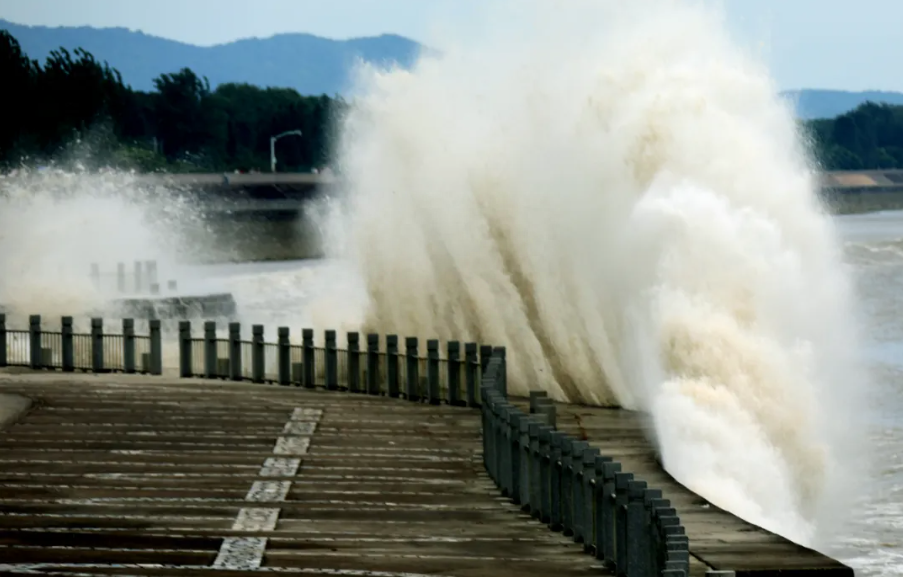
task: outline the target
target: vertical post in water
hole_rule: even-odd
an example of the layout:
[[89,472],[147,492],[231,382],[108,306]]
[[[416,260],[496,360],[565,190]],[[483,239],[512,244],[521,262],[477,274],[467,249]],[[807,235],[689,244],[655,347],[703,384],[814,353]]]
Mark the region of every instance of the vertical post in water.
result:
[[29,318],[29,359],[29,363],[32,369],[38,369],[42,368],[41,334],[41,315],[31,315]]
[[329,390],[338,390],[338,384],[337,334],[335,330],[327,330],[325,333],[325,356],[326,368],[325,366],[326,388]]
[[134,261],[134,293],[138,294],[143,291],[143,269],[141,261]]
[[61,318],[61,363],[63,372],[71,372],[75,370],[74,355],[73,317],[69,316],[65,316]]
[[96,373],[100,373],[104,371],[103,318],[91,318],[92,362],[92,371]]
[[126,291],[126,278],[125,263],[119,262],[121,263],[117,263],[117,292],[120,294],[124,294]]
[[180,378],[189,378],[193,376],[193,368],[191,330],[191,322],[183,319],[179,324]]
[[122,320],[123,342],[123,372],[127,374],[131,374],[135,372],[136,367],[135,356],[136,352],[135,343],[135,336],[134,319],[127,318]]
[[157,262],[154,260],[147,260],[145,264],[146,273],[148,286],[158,283],[158,275]]
[[389,397],[396,398],[399,396],[398,351],[398,335],[386,335],[386,368],[387,392]]
[[241,325],[237,322],[231,322],[229,325],[229,349],[230,371],[231,380],[236,381],[242,380],[242,360]]
[[101,278],[99,264],[97,263],[91,263],[90,268],[90,277],[93,287],[97,290],[101,290]]
[[406,396],[409,401],[420,401],[419,386],[419,369],[418,346],[418,337],[407,337],[405,342],[406,346],[406,365]]
[[151,319],[149,322],[149,332],[150,348],[149,353],[150,369],[150,374],[159,376],[163,374],[163,355],[161,321],[158,319]]
[[371,333],[367,335],[367,392],[371,395],[380,395],[379,370],[379,335]]
[[263,325],[252,325],[252,381],[256,383],[263,383],[265,379],[265,356],[264,329]]
[[355,393],[360,392],[360,367],[359,344],[359,334],[356,332],[349,332],[347,335],[347,357],[348,379],[349,391]]
[[460,388],[460,343],[457,341],[449,341],[447,344],[447,371],[448,393],[448,403],[453,406],[457,406],[461,405]]
[[316,366],[315,353],[314,330],[309,328],[302,329],[303,376],[303,383],[306,388],[314,388],[316,385]]
[[285,386],[289,385],[291,381],[291,351],[289,327],[278,327],[277,332],[277,348],[278,384]]
[[216,378],[217,374],[217,353],[216,330],[216,321],[206,321],[204,324],[204,374],[205,378],[210,379]]
[[440,404],[441,400],[439,369],[439,341],[435,339],[431,339],[427,341],[427,371],[428,387],[429,403],[435,405]]
[[468,407],[475,407],[479,405],[479,397],[477,387],[477,379],[479,363],[478,362],[478,353],[477,344],[473,342],[465,343],[465,374],[466,400]]

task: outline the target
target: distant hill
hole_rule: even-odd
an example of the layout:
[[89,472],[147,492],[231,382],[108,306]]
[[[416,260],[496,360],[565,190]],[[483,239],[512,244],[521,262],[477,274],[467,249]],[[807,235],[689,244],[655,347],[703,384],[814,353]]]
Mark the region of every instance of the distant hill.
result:
[[148,91],[153,89],[153,79],[164,73],[176,72],[186,66],[201,76],[206,76],[213,87],[228,82],[247,83],[258,86],[291,87],[306,95],[345,93],[348,87],[349,73],[357,59],[386,66],[394,64],[409,69],[423,48],[417,42],[395,35],[350,39],[342,41],[328,39],[308,34],[282,34],[264,39],[246,39],[210,47],[200,47],[121,28],[64,27],[28,26],[16,24],[0,19],[0,29],[8,30],[19,42],[30,58],[43,62],[52,50],[64,47],[70,50],[81,47],[120,71],[125,82],[135,89]]
[[[422,50],[430,50],[412,40],[396,35],[387,35],[338,41],[307,34],[283,34],[264,39],[246,39],[210,47],[200,47],[121,28],[23,26],[0,19],[0,29],[6,29],[17,38],[29,57],[43,62],[51,51],[61,46],[71,49],[82,47],[120,71],[126,83],[139,90],[153,90],[153,78],[188,67],[201,76],[206,76],[214,87],[223,83],[242,82],[260,86],[291,87],[303,94],[342,94],[347,92],[351,69],[358,58],[381,65],[397,64],[403,68],[410,68]],[[903,93],[874,91],[862,92],[810,89],[783,92],[783,96],[795,102],[797,115],[803,119],[836,117],[868,100],[903,105]]]
[[895,92],[870,91],[856,92],[832,90],[804,89],[784,92],[783,96],[795,102],[797,114],[800,119],[832,118],[855,108],[866,101],[899,105],[903,105],[903,93]]

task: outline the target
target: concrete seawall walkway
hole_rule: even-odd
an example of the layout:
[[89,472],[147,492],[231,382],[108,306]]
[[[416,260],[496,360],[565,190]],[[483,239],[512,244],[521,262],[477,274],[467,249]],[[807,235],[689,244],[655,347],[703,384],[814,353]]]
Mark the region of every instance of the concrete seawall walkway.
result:
[[532,521],[499,495],[481,467],[479,412],[459,408],[426,406],[389,399],[285,387],[114,375],[80,375],[23,371],[0,373],[0,394],[22,395],[34,401],[28,412],[0,432],[0,574],[163,575],[239,574],[262,571],[302,575],[413,577],[424,574],[465,577],[548,576],[563,577],[606,574],[580,546]]

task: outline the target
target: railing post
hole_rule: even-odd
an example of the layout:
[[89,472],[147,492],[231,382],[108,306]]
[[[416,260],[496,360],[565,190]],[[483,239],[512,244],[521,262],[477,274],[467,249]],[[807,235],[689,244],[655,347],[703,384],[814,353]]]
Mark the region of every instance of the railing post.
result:
[[380,395],[379,367],[379,335],[372,333],[367,335],[367,392],[371,395]]
[[486,401],[488,390],[483,389],[481,392],[482,401],[480,413],[481,419],[481,430],[482,458],[484,469],[488,470],[488,465],[489,461],[488,456],[488,437],[489,423],[488,404]]
[[584,537],[584,551],[600,558],[600,545],[599,532],[602,526],[601,505],[599,489],[603,482],[603,469],[605,463],[611,462],[611,457],[599,455],[597,452],[593,458],[592,470],[586,480],[585,491],[584,521],[586,525]]
[[429,403],[433,405],[438,405],[441,401],[439,370],[439,340],[432,339],[427,341],[427,371],[429,398]]
[[471,407],[475,407],[479,405],[479,395],[477,389],[478,361],[477,350],[477,343],[470,342],[465,344],[465,370],[466,398],[467,406]]
[[628,486],[630,482],[634,480],[633,473],[622,472],[615,474],[615,522],[616,528],[614,532],[615,544],[615,554],[614,561],[615,567],[618,573],[623,574],[627,568],[627,517],[626,513],[628,501]]
[[663,502],[661,490],[647,488],[642,491],[642,502],[643,508],[642,515],[644,522],[644,534],[641,538],[646,539],[648,544],[644,551],[640,552],[644,555],[645,559],[642,563],[647,564],[648,571],[653,574],[660,574],[662,567],[659,557],[660,552],[666,545],[664,540],[658,534],[658,527],[655,521],[654,514],[654,508],[655,504]]
[[8,341],[7,338],[6,315],[5,313],[0,313],[0,367],[5,367],[8,365],[7,346]]
[[291,355],[290,332],[289,327],[278,327],[277,332],[277,381],[279,385],[286,386],[291,385]]
[[327,330],[325,333],[326,388],[329,390],[338,390],[338,369],[337,346],[337,335],[335,330]]
[[122,320],[123,342],[123,372],[127,374],[131,374],[135,373],[136,367],[136,359],[134,319],[127,318]]
[[399,398],[398,350],[398,335],[386,335],[386,368],[387,390],[388,396],[394,398]]
[[573,536],[573,498],[572,465],[575,453],[578,448],[576,441],[569,437],[565,436],[562,441],[561,454],[561,465],[559,473],[560,477],[561,511],[561,516],[562,534],[565,536]]
[[92,371],[96,373],[100,373],[104,371],[103,318],[91,318],[92,362]]
[[555,428],[557,425],[557,412],[552,400],[544,397],[537,399],[534,414],[541,417],[548,426]]
[[30,315],[29,320],[29,333],[30,365],[32,369],[42,369],[41,325],[41,315]]
[[668,537],[661,534],[660,513],[667,515],[676,515],[676,511],[671,506],[670,500],[662,498],[661,490],[647,490],[647,500],[646,504],[650,520],[650,532],[652,536],[654,549],[650,554],[656,571],[661,571],[666,561],[665,555],[660,551],[663,547],[667,550],[673,547],[677,549],[684,549],[684,543],[688,548],[688,542],[685,535],[672,535]]
[[[73,317],[64,315],[61,319],[61,364],[63,372],[71,372],[75,371],[74,354]],[[0,354],[5,355],[5,343],[0,343]],[[1,366],[6,363],[0,363]]]
[[497,396],[494,391],[490,389],[487,395],[488,412],[487,410],[488,419],[486,432],[487,444],[487,467],[490,477],[497,486],[499,485],[498,464],[498,455],[497,438],[496,434],[499,408],[497,400]]
[[595,457],[599,454],[599,450],[586,445],[579,459],[575,458],[574,462],[575,478],[574,490],[575,494],[573,509],[574,513],[574,542],[579,543],[586,543],[587,524],[591,527],[593,518],[586,515],[586,503],[588,492],[587,483],[592,476]]
[[520,422],[528,417],[516,408],[512,408],[509,418],[509,424],[507,432],[508,440],[507,448],[509,456],[509,475],[510,479],[509,488],[509,496],[516,505],[521,505],[521,466],[520,461],[521,457],[520,446]]
[[151,319],[149,322],[149,334],[150,348],[149,352],[150,370],[150,374],[159,376],[163,374],[163,353],[162,338],[161,321],[158,319]]
[[359,345],[359,334],[356,332],[349,332],[347,335],[347,353],[348,383],[349,391],[353,393],[360,393],[360,368]]
[[447,370],[448,392],[448,401],[450,405],[455,406],[462,405],[460,393],[460,343],[457,341],[449,341],[447,344]]
[[529,393],[529,410],[531,414],[536,413],[537,411],[537,403],[543,398],[547,397],[547,391],[530,390]]
[[204,374],[205,378],[210,379],[216,378],[217,374],[217,354],[216,331],[216,321],[204,321]]
[[511,498],[511,485],[510,448],[508,432],[509,432],[511,415],[514,407],[507,403],[505,399],[501,399],[496,437],[496,441],[500,457],[498,462],[502,496]]
[[602,477],[602,483],[596,487],[600,494],[600,512],[602,523],[596,528],[600,531],[597,537],[597,558],[602,559],[607,568],[613,568],[615,563],[616,523],[615,515],[616,511],[614,496],[615,490],[615,475],[620,474],[621,466],[619,462],[610,461],[603,464]]
[[529,427],[534,421],[529,415],[523,415],[519,422],[519,451],[520,455],[519,460],[520,469],[519,474],[519,486],[520,492],[519,499],[522,511],[528,512],[531,505],[530,501],[531,487],[534,481],[531,477],[531,463]]
[[406,347],[406,360],[407,365],[406,376],[406,396],[409,401],[420,401],[419,386],[419,370],[418,347],[418,341],[417,337],[407,337],[405,341]]
[[256,383],[263,383],[265,379],[265,353],[264,330],[263,325],[252,325],[252,339],[251,343],[252,349],[252,381]]
[[540,506],[539,510],[540,514],[539,521],[545,524],[550,524],[551,494],[550,485],[552,468],[550,440],[553,431],[550,427],[543,425],[539,430],[540,478]]
[[565,446],[569,446],[569,451],[566,456],[563,445],[562,458],[562,467],[563,479],[562,483],[563,505],[562,517],[563,521],[563,535],[575,538],[577,530],[576,521],[577,500],[579,493],[577,488],[578,482],[576,475],[578,466],[582,470],[583,453],[589,446],[587,442],[570,439],[565,442]]
[[540,460],[540,452],[539,435],[541,424],[534,421],[528,425],[529,449],[531,457],[529,465],[530,467],[530,513],[531,517],[539,519],[541,515],[541,502],[542,482],[541,477],[542,469]]
[[240,381],[243,377],[242,358],[241,325],[239,322],[231,322],[229,325],[229,349],[230,371],[231,380],[236,381]]
[[501,363],[498,387],[504,398],[508,399],[507,382],[506,348],[502,346],[498,346],[493,348],[493,355],[500,359]]
[[306,328],[302,330],[302,343],[303,347],[302,351],[303,369],[303,383],[306,388],[314,388],[316,385],[316,365],[315,354],[314,329]]
[[565,434],[559,431],[553,431],[550,436],[550,454],[551,468],[549,488],[550,494],[549,528],[553,531],[558,532],[563,530],[562,507],[562,497],[561,466],[563,463],[563,456],[562,447],[567,441]]
[[191,322],[187,320],[179,321],[179,342],[180,374],[180,378],[191,378],[193,375],[193,368],[191,332]]
[[[670,574],[668,571],[679,571],[681,575],[689,576],[689,545],[687,537],[683,532],[684,528],[679,525],[673,525],[664,529],[675,531],[665,539],[665,559],[663,575]],[[724,570],[716,572],[707,571],[706,577],[734,577],[736,572],[729,570]]]
[[480,359],[479,359],[481,368],[480,369],[481,374],[485,374],[492,356],[493,348],[491,345],[481,345],[479,348]]

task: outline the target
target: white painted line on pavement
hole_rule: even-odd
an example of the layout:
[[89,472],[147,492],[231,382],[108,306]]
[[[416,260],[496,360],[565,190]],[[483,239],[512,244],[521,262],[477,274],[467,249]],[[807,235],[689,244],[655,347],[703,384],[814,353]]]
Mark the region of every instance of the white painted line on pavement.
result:
[[[310,446],[310,437],[314,432],[323,412],[319,409],[295,408],[283,429],[283,436],[278,437],[272,453],[281,457],[267,457],[259,472],[259,477],[295,477],[301,463],[299,457],[307,454]],[[260,570],[267,544],[267,537],[225,537],[212,568],[228,570]],[[251,532],[267,532],[275,530],[280,512],[277,507],[247,507],[240,509],[232,529]],[[286,480],[255,480],[244,499],[248,502],[273,503],[285,501],[293,482]]]

